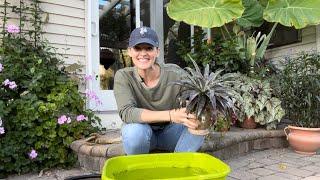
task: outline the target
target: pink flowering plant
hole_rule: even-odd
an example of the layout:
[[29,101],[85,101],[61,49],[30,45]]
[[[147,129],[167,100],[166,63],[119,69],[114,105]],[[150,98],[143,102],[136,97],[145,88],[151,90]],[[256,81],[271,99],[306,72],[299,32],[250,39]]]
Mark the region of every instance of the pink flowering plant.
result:
[[65,167],[72,166],[76,161],[76,156],[69,147],[73,141],[87,136],[91,133],[99,131],[95,125],[100,123],[100,119],[96,117],[92,111],[85,108],[87,98],[94,98],[95,102],[98,100],[92,93],[88,96],[79,92],[77,83],[69,77],[67,72],[63,71],[63,65],[60,58],[48,44],[30,33],[26,33],[20,32],[19,26],[5,23],[0,49],[0,179],[8,174],[17,173],[25,173],[55,167]]

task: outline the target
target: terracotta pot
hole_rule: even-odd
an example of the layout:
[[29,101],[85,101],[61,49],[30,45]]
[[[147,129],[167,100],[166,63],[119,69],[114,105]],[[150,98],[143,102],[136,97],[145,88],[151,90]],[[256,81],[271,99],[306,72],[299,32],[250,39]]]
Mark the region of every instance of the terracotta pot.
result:
[[242,128],[251,129],[255,129],[257,127],[257,123],[255,122],[254,117],[249,117],[251,118],[247,118],[243,120],[243,123],[242,121],[240,125]]
[[289,126],[284,129],[284,130],[290,145],[297,153],[309,155],[314,155],[319,148],[320,150],[320,128],[306,128],[293,126]]

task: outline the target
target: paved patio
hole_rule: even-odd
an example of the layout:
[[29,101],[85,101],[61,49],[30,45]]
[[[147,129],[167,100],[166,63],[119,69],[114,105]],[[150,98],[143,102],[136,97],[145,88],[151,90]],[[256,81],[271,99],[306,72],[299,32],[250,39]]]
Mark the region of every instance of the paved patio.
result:
[[[247,180],[253,179],[264,180],[294,180],[298,179],[309,180],[320,180],[320,155],[308,156],[302,155],[295,153],[289,148],[285,148],[283,149],[273,149],[255,152],[251,152],[251,153],[230,159],[224,161],[231,167],[232,171],[229,175],[228,180],[236,180],[240,179]],[[19,176],[11,176],[7,179],[9,180],[61,180],[67,177],[74,176],[83,175],[93,173],[79,168],[74,168],[70,170],[52,170],[44,172],[40,177],[38,174],[30,174]]]

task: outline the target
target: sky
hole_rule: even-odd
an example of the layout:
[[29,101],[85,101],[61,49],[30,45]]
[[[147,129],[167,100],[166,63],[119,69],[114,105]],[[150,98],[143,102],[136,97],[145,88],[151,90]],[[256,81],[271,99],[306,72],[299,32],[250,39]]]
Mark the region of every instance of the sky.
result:
[[103,5],[107,2],[104,0],[99,0],[99,4],[102,5]]

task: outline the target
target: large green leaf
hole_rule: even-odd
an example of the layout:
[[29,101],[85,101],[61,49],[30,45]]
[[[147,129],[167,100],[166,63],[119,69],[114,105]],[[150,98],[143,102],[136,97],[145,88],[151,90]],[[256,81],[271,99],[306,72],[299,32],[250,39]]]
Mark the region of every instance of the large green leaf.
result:
[[189,24],[204,27],[210,28],[215,27],[219,27],[227,23],[239,18],[242,14],[244,10],[241,0],[171,0],[167,7],[167,12],[169,16],[173,19],[177,21],[183,21]]
[[303,28],[307,26],[308,25],[315,25],[320,23],[320,0],[269,0],[269,2],[264,12],[263,18],[267,21],[272,22],[278,22],[283,25],[285,26],[289,26],[289,27],[293,26],[297,29]]
[[262,25],[263,21],[263,12],[264,8],[261,5],[257,0],[242,0],[243,5],[245,8],[245,10],[241,17],[242,18],[237,19],[237,23],[241,26],[246,27],[244,28],[251,27],[258,27]]

